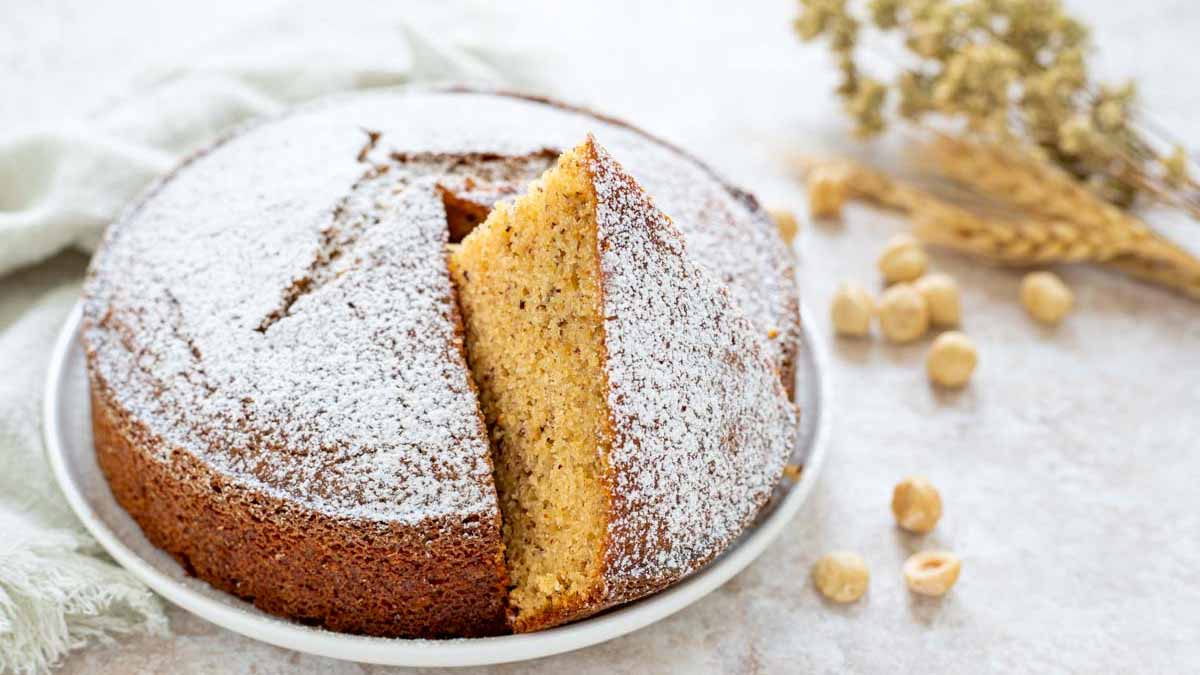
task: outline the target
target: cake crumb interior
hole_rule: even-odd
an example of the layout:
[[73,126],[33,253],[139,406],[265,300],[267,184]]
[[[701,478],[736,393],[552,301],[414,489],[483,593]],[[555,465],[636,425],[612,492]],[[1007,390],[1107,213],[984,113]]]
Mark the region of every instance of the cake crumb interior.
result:
[[451,251],[450,266],[464,317],[467,353],[491,439],[511,585],[510,602],[514,631],[535,629],[554,615],[583,603],[599,586],[603,571],[608,496],[602,481],[611,432],[606,401],[607,386],[595,217],[596,197],[581,149],[568,152],[515,202],[500,202],[482,223]]

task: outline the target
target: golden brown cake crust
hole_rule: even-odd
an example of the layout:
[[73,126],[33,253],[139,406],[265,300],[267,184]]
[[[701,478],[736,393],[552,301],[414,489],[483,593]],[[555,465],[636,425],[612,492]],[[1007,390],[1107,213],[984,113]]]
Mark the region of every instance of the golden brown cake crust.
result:
[[[337,631],[395,637],[492,636],[506,631],[503,557],[489,543],[499,537],[499,516],[474,520],[470,535],[455,518],[442,518],[412,526],[374,523],[327,516],[248,488],[217,473],[184,451],[173,451],[167,464],[154,457],[161,445],[112,401],[103,382],[93,379],[91,402],[97,459],[119,504],[138,522],[149,541],[173,556],[187,572],[268,612]],[[462,564],[492,556],[493,568]]]

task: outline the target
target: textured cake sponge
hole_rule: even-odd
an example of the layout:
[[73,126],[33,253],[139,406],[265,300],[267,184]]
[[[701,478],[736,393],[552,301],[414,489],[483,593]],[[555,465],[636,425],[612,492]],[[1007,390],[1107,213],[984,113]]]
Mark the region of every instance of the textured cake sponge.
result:
[[467,352],[491,438],[510,579],[510,617],[516,632],[530,631],[573,620],[657,590],[696,570],[731,543],[767,501],[793,443],[796,412],[750,323],[735,306],[724,287],[688,258],[679,232],[616,161],[589,136],[513,202],[503,202],[452,252],[450,263],[466,327]]

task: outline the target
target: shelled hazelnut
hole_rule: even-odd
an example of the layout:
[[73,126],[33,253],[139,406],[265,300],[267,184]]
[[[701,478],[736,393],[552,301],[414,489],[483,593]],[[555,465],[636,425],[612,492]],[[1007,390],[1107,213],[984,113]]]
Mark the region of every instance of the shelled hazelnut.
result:
[[958,331],[951,331],[939,335],[933,342],[927,355],[926,362],[928,376],[934,383],[946,387],[957,388],[965,386],[970,379],[978,363],[978,352],[970,338]]
[[822,595],[833,602],[842,603],[849,603],[859,599],[867,590],[869,583],[869,571],[862,557],[852,552],[840,551],[825,555],[814,565],[812,574],[815,585]]
[[934,529],[942,514],[942,502],[939,492],[927,479],[920,477],[907,477],[894,487],[891,505],[892,511],[898,525],[909,532],[924,534]]
[[961,560],[955,554],[945,551],[928,551],[917,553],[910,557],[903,566],[903,573],[907,586],[912,592],[922,595],[934,597],[942,596],[955,585],[961,570]]
[[917,280],[914,285],[925,299],[929,311],[931,324],[942,327],[953,327],[958,325],[961,319],[961,309],[959,289],[954,279],[944,274],[936,273],[924,276]]
[[929,326],[929,314],[925,300],[911,284],[901,283],[892,286],[885,291],[881,297],[878,309],[880,324],[883,334],[891,341],[899,343],[914,341],[926,333]]
[[840,218],[844,204],[847,199],[849,191],[849,178],[845,170],[836,166],[829,166],[821,165],[813,168],[807,177],[807,191],[810,213],[813,218]]
[[871,321],[875,308],[875,303],[869,292],[859,284],[851,282],[841,284],[835,293],[831,305],[831,317],[835,330],[839,335],[859,337],[869,334]]
[[799,230],[799,225],[795,216],[790,210],[780,209],[770,209],[768,212],[785,243],[789,245],[793,242]]
[[1020,289],[1020,299],[1026,310],[1034,319],[1046,324],[1056,324],[1068,313],[1073,304],[1073,293],[1058,276],[1050,272],[1040,271],[1027,274],[1022,281]]
[[878,261],[877,266],[885,281],[890,284],[894,283],[914,281],[922,276],[927,270],[929,261],[928,256],[917,240],[909,234],[900,234],[893,237],[886,245]]

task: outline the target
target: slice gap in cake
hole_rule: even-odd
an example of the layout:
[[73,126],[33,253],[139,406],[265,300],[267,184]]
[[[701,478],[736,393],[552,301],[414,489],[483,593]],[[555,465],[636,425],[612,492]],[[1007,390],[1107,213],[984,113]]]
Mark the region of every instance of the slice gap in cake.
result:
[[451,268],[466,318],[468,351],[492,441],[497,487],[501,499],[508,564],[514,586],[509,596],[516,631],[531,628],[529,616],[545,617],[588,602],[599,584],[602,571],[608,496],[599,479],[606,470],[603,448],[611,437],[605,401],[604,348],[595,221],[595,193],[589,187],[583,156],[568,155],[552,170],[531,185],[525,198],[498,204],[485,223],[464,240],[451,257]]
[[551,627],[658,590],[694,571],[727,547],[756,515],[778,479],[795,430],[795,412],[752,327],[718,281],[687,258],[680,233],[627,173],[591,137],[569,152],[513,202],[499,202],[485,221],[452,250],[450,266],[465,324],[467,354],[490,435],[510,581],[510,620],[517,633]]

